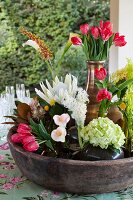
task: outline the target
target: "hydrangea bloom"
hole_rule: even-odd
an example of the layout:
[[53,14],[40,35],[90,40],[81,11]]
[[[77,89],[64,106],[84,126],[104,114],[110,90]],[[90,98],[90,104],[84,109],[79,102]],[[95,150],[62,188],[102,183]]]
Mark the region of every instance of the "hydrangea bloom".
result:
[[122,130],[119,125],[113,123],[113,121],[108,118],[104,118],[100,117],[98,119],[94,119],[86,126],[82,128],[80,133],[82,138],[84,142],[84,143],[88,143],[88,142],[94,146],[99,146],[103,149],[107,149],[110,145],[111,146],[116,149],[120,149],[120,148],[124,143],[125,136]]

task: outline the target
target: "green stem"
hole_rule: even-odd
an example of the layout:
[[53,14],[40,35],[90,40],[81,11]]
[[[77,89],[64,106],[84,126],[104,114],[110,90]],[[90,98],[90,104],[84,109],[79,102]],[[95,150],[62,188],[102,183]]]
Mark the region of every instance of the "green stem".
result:
[[46,63],[48,67],[51,74],[53,80],[55,77],[53,71],[51,62],[49,61],[51,60],[45,60]]
[[80,148],[83,149],[83,144],[82,139],[80,133],[80,129],[82,128],[78,127],[78,139]]
[[64,52],[58,62],[56,69],[56,75],[58,76],[59,73],[61,68],[61,64],[65,54],[65,52]]

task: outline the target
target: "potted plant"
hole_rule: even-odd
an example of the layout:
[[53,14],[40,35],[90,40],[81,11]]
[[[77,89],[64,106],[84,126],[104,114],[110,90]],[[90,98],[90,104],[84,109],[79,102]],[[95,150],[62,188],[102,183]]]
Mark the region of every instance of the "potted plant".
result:
[[[128,175],[133,173],[131,166],[133,162],[133,158],[124,158],[123,148],[126,136],[120,126],[116,124],[105,115],[108,108],[113,102],[111,102],[112,94],[107,92],[103,94],[101,91],[97,98],[105,107],[101,105],[100,114],[102,113],[101,117],[92,120],[89,124],[85,124],[87,108],[87,104],[89,101],[89,97],[86,91],[82,88],[78,86],[78,81],[76,77],[70,74],[67,74],[64,79],[56,76],[52,81],[52,85],[47,79],[45,84],[40,82],[41,90],[34,88],[37,96],[32,99],[31,103],[27,104],[26,103],[16,102],[16,109],[14,115],[10,117],[14,120],[14,127],[9,131],[8,140],[11,152],[16,163],[24,175],[31,180],[49,189],[58,191],[82,194],[93,193],[98,193],[116,191],[133,185],[133,178],[128,176]],[[115,94],[126,89],[127,85],[131,84],[133,80],[128,81],[116,85],[106,79],[106,72],[101,70],[99,75],[96,71],[97,84],[100,90],[105,88],[110,89],[114,88]],[[49,62],[50,52],[42,40],[29,32],[23,30],[23,33],[29,36],[32,40],[27,43],[38,49],[42,56],[44,56],[46,62]],[[72,44],[69,40],[68,44],[69,48]],[[104,77],[102,79],[98,77]]]

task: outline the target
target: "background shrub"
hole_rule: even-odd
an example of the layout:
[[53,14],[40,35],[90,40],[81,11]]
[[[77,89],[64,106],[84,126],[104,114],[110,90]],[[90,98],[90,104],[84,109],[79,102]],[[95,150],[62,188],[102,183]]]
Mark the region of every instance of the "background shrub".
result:
[[[57,53],[57,58],[62,50],[62,46],[68,39],[70,32],[79,32],[79,25],[86,22],[95,24],[98,21],[102,19],[105,20],[109,19],[109,0],[51,0],[1,0],[0,3],[0,69],[0,90],[1,92],[6,85],[14,85],[17,83],[24,83],[28,86],[32,86],[49,77],[49,73],[45,64],[43,60],[36,54],[35,50],[29,47],[22,48],[22,43],[28,39],[20,34],[19,30],[22,26],[41,37],[49,46],[54,53],[58,52]],[[80,48],[71,48],[71,50],[66,54],[65,59],[62,65],[62,76],[70,70],[75,75],[79,76],[80,82],[82,84],[84,83],[86,75],[86,70],[85,59],[83,54]]]

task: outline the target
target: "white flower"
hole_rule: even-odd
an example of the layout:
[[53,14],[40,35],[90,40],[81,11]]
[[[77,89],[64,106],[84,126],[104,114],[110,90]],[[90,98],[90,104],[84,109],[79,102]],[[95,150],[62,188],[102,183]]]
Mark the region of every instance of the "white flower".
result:
[[36,49],[37,50],[40,48],[38,44],[34,41],[33,40],[29,40],[21,45],[24,47],[26,45],[28,45]]
[[51,136],[52,139],[57,142],[65,142],[66,130],[64,127],[58,127],[58,128],[52,131]]
[[74,97],[76,95],[77,91],[77,78],[71,75],[72,74],[67,74],[65,78],[64,82],[60,81],[57,76],[53,82],[53,86],[51,86],[49,82],[46,79],[46,85],[45,87],[44,83],[40,83],[40,85],[42,89],[43,92],[39,91],[41,90],[35,89],[35,90],[38,95],[48,103],[50,103],[51,100],[55,100],[57,103],[61,104],[63,99],[64,99],[64,92],[67,92],[69,95]]
[[85,119],[86,117],[87,107],[86,103],[78,101],[77,100],[76,98],[71,97],[67,94],[65,94],[65,98],[63,102],[63,105],[67,108],[69,108],[67,109],[73,113],[71,115],[73,119],[75,119],[76,122],[78,126],[83,126],[84,124]]
[[75,119],[76,122],[78,126],[83,126],[86,117],[87,107],[86,102],[88,102],[89,101],[87,92],[81,88],[80,89],[77,85],[77,78],[73,76],[70,73],[69,75],[67,74],[65,78],[64,82],[60,81],[57,76],[53,82],[53,86],[52,87],[46,79],[46,83],[47,87],[42,83],[40,85],[42,89],[43,92],[39,91],[41,90],[35,89],[35,90],[38,95],[48,103],[51,105],[51,101],[55,100],[54,101],[62,105],[66,108],[72,113],[71,115],[73,119]]
[[66,125],[70,120],[70,116],[66,113],[65,113],[61,115],[54,115],[53,119],[54,119],[55,124],[61,127],[66,127]]

